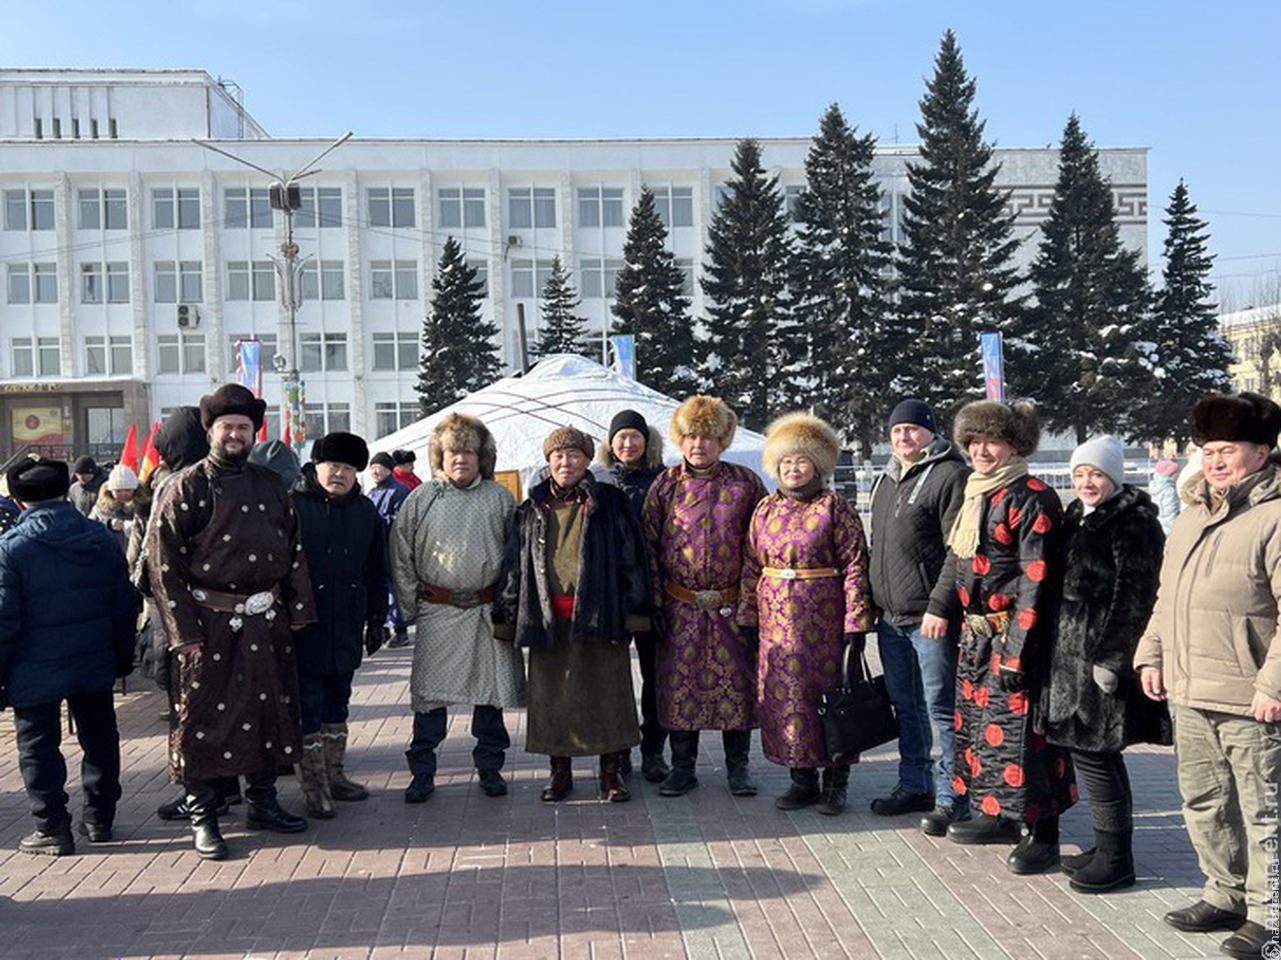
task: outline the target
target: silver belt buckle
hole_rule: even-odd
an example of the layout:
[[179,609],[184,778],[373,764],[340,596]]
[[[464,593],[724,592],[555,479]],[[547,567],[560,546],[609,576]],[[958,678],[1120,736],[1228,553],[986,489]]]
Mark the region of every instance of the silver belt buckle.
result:
[[796,570],[792,568],[783,568],[778,571],[778,578],[784,580],[793,580],[797,579],[798,575]]
[[712,590],[697,590],[693,591],[696,607],[705,610],[716,610],[720,607],[722,602],[720,590],[710,589]]
[[479,590],[451,590],[449,604],[457,608],[464,609],[468,609],[476,607],[479,603]]
[[721,606],[717,612],[723,618],[728,618],[734,613],[733,608],[729,606]]
[[256,615],[264,613],[274,605],[275,597],[271,591],[263,591],[251,595],[246,598],[244,605],[244,612],[250,615]]
[[192,588],[191,593],[194,599],[202,602],[208,599],[208,595],[204,589],[198,588]]

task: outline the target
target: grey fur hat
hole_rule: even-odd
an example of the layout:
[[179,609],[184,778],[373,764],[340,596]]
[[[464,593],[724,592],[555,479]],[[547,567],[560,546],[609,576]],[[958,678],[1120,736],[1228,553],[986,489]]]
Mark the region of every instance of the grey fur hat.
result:
[[969,403],[962,407],[955,419],[953,434],[956,442],[964,451],[975,438],[991,438],[1005,441],[1011,445],[1020,456],[1026,457],[1035,452],[1039,443],[1040,431],[1035,405],[1030,400],[1017,400],[1009,403],[995,400],[982,400]]

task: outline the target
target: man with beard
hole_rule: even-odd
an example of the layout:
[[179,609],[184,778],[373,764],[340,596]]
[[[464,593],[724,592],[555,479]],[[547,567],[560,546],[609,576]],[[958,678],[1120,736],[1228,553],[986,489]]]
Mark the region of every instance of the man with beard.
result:
[[144,544],[151,586],[173,656],[170,778],[184,784],[197,852],[205,859],[224,859],[228,853],[215,816],[220,800],[212,779],[246,775],[247,827],[297,833],[306,829],[306,820],[287,813],[277,801],[275,783],[277,766],[297,762],[301,747],[298,685],[292,632],[316,620],[308,569],[297,517],[282,480],[269,469],[248,462],[249,449],[264,417],[265,403],[241,385],[229,384],[202,398],[199,410],[212,447],[208,456],[166,483],[158,493]]

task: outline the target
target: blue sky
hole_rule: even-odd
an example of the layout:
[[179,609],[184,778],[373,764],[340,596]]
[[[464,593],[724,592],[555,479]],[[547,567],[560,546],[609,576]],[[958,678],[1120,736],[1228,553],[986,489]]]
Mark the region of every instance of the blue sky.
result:
[[359,136],[416,137],[811,136],[826,105],[837,100],[851,122],[885,142],[915,143],[919,101],[944,29],[956,29],[990,139],[1006,147],[1055,144],[1074,109],[1097,146],[1148,146],[1153,268],[1165,233],[1158,218],[1180,176],[1210,226],[1225,306],[1281,300],[1281,182],[1278,177],[1281,5],[1272,0],[1212,3],[1186,0],[1076,0],[1072,3],[884,0],[763,0],[622,3],[365,0],[175,0],[169,3],[19,2],[5,11],[0,47],[9,66],[94,66],[195,67],[240,84],[248,111],[274,135],[329,137],[350,129]]

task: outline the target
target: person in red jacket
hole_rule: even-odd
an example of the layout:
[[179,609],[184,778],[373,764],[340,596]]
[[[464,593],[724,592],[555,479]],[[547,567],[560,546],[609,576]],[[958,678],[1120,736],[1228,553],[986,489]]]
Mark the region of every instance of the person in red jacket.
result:
[[411,492],[423,482],[414,472],[414,465],[417,457],[412,450],[398,450],[393,452],[392,457],[394,465],[393,474],[395,479],[406,486]]

